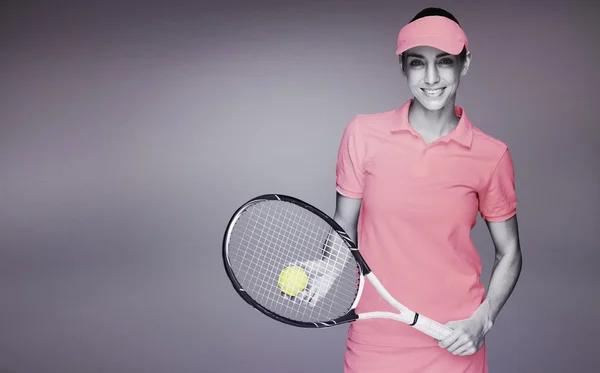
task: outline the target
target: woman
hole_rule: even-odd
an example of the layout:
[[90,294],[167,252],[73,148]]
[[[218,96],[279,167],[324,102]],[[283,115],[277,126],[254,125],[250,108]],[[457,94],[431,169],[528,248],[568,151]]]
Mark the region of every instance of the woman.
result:
[[[487,369],[484,340],[517,282],[521,267],[512,158],[506,145],[476,128],[469,120],[464,109],[454,105],[460,78],[467,73],[471,60],[467,39],[458,22],[450,13],[438,8],[427,8],[418,14],[399,34],[397,51],[403,75],[414,97],[398,109],[382,113],[358,115],[346,126],[340,145],[336,170],[337,201],[334,218],[353,238],[372,269],[392,295],[414,310],[451,327],[454,333],[442,341],[436,341],[405,324],[389,320],[366,320],[353,323],[349,329],[345,359],[345,373],[486,373]],[[469,234],[475,224],[477,212],[485,219],[496,250],[496,258],[487,295],[480,280],[481,262]],[[368,282],[356,312],[392,310]]]

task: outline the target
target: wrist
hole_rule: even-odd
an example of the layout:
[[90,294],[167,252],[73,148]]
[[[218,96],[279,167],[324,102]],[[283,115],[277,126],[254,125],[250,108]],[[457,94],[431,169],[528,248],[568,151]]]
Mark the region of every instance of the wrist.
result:
[[492,328],[495,320],[495,318],[490,305],[489,300],[485,300],[478,308],[476,311],[477,316],[482,322],[484,329],[486,333]]

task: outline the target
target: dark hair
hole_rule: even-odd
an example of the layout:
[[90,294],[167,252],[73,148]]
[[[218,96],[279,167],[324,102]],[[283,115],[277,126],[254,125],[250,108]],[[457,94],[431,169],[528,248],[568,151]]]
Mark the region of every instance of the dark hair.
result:
[[[449,12],[441,8],[431,7],[422,10],[408,23],[411,23],[418,19],[430,16],[441,16],[447,18],[451,20],[460,26],[460,24],[456,17]],[[461,63],[463,63],[466,59],[467,51],[465,47],[458,56]],[[401,57],[402,59],[402,67],[404,70],[405,62],[404,53]]]
[[418,19],[430,16],[441,16],[449,19],[460,25],[456,17],[449,12],[441,8],[430,7],[424,9],[417,14],[409,23],[411,23]]

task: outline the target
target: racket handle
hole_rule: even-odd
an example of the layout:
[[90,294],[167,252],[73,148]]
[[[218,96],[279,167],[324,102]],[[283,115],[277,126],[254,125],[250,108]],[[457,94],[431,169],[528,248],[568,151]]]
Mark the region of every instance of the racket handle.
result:
[[428,318],[419,314],[417,322],[413,327],[422,332],[434,338],[439,341],[445,338],[452,333],[452,329]]

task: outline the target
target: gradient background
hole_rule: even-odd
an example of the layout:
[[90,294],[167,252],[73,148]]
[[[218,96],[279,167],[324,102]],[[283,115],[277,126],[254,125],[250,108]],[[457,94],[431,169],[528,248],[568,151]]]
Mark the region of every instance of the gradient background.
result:
[[[598,90],[600,84],[597,5],[574,0],[537,6],[535,0],[491,2],[473,1],[220,1],[218,6],[189,2],[4,2],[0,11],[0,249],[0,372],[30,373],[171,372],[259,372],[263,373],[342,372],[346,327],[316,331],[291,328],[266,318],[238,299],[221,267],[221,242],[225,225],[236,207],[250,198],[270,191],[298,196],[333,214],[336,153],[344,126],[356,114],[394,109],[410,98],[394,54],[397,31],[425,6],[443,6],[456,15],[471,39],[473,66],[462,82],[457,103],[465,107],[475,125],[510,145],[516,169],[524,269],[517,288],[488,337],[490,372],[583,372],[597,365],[600,264],[598,213],[600,200]],[[472,234],[483,260],[486,287],[493,258],[493,245],[481,219]]]

